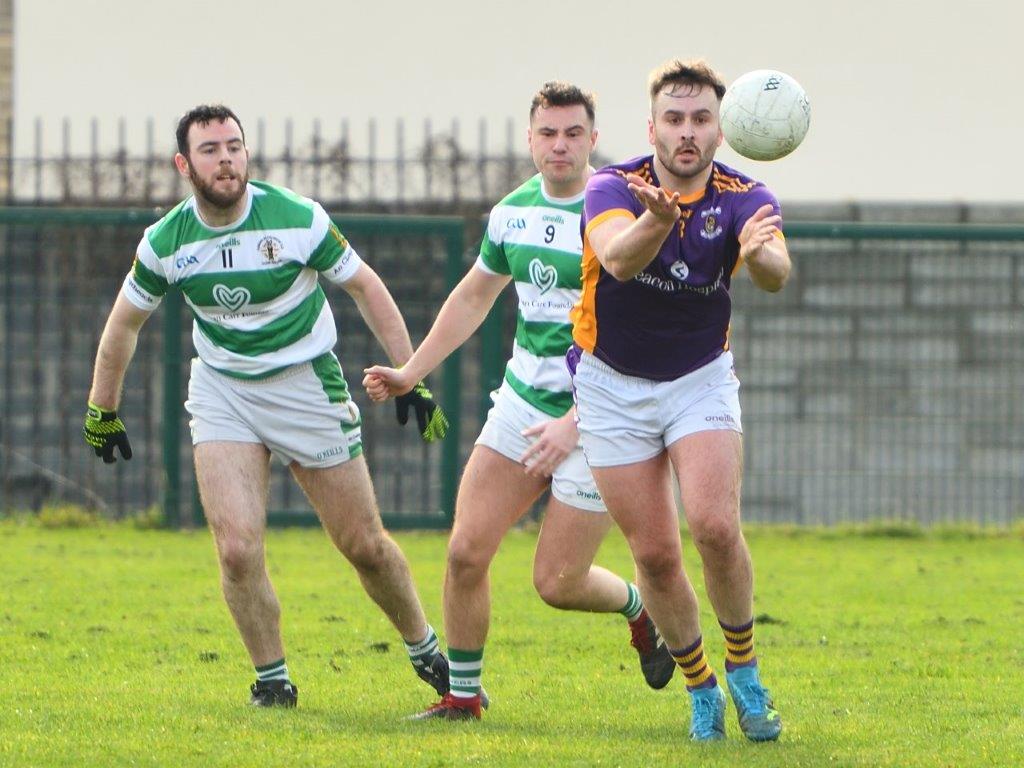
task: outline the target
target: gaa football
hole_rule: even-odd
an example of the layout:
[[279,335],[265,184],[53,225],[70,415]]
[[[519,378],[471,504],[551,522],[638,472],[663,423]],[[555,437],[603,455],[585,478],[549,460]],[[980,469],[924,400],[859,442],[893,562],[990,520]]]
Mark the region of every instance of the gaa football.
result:
[[790,154],[804,139],[810,125],[810,102],[804,90],[797,81],[787,74],[774,70],[755,70],[736,79],[728,89],[721,103],[721,127],[725,138],[732,149],[746,158],[764,161],[775,160]]

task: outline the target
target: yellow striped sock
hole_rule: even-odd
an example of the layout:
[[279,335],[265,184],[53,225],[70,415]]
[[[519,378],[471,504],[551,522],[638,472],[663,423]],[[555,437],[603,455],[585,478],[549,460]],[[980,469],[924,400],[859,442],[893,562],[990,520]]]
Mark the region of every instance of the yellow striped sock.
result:
[[731,671],[737,667],[746,666],[752,666],[756,664],[756,656],[754,652],[753,635],[753,618],[749,622],[738,626],[732,626],[719,622],[725,638],[726,648],[726,670]]
[[678,651],[674,650],[670,651],[674,659],[682,670],[686,679],[686,686],[689,691],[698,688],[711,688],[717,686],[717,679],[712,668],[708,663],[703,649],[702,638],[698,637],[695,643],[684,649]]

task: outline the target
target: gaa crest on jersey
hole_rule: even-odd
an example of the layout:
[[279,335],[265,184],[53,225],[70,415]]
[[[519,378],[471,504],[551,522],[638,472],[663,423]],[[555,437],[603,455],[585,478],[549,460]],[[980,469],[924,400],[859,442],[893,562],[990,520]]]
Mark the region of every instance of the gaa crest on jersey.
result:
[[669,271],[672,276],[681,282],[685,280],[689,274],[689,268],[685,261],[680,259],[675,262],[669,267]]
[[257,250],[264,259],[263,264],[277,264],[284,250],[284,245],[281,240],[273,236],[267,235],[260,240],[257,245]]
[[718,219],[722,212],[721,207],[713,207],[700,212],[701,218],[703,222],[700,232],[701,237],[708,240],[712,240],[722,234],[723,230]]

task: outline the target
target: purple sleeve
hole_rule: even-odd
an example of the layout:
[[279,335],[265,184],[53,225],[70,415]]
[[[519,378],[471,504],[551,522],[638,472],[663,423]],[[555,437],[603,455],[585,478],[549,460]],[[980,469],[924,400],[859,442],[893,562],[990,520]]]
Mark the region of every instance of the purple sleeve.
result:
[[638,202],[629,190],[624,176],[616,172],[600,172],[591,177],[586,186],[584,205],[584,215],[587,222],[591,222],[605,212],[618,209],[630,211],[634,216],[639,215],[636,209]]
[[[781,207],[776,197],[766,186],[759,184],[746,192],[740,193],[735,197],[735,215],[733,221],[733,233],[737,238],[748,220],[759,208],[766,204],[771,204],[773,209],[773,215],[781,215]],[[783,223],[781,220],[777,225],[779,230],[783,231]]]

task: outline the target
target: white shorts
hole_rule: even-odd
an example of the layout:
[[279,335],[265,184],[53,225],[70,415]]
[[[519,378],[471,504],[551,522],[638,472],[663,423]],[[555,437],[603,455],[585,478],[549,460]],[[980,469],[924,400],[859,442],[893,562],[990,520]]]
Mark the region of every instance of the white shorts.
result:
[[659,454],[669,445],[690,434],[710,430],[730,430],[742,433],[738,380],[733,369],[733,356],[727,352],[700,368],[675,380],[662,382],[621,374],[587,352],[583,352],[575,373],[574,382],[578,424],[587,461],[593,467],[619,466],[643,461]]
[[[504,381],[499,389],[491,393],[494,404],[488,413],[487,420],[475,444],[490,448],[517,463],[532,441],[521,434],[523,430],[540,422],[554,419],[526,402]],[[586,511],[604,513],[606,509],[585,459],[581,447],[577,446],[554,470],[551,480],[551,494],[560,501],[572,507]]]
[[333,353],[327,353],[310,362],[289,367],[280,373],[264,379],[242,380],[222,374],[196,358],[192,361],[186,408],[192,416],[190,422],[193,444],[212,441],[227,441],[263,444],[285,465],[295,462],[304,467],[325,468],[345,462],[362,454],[360,410],[350,398],[340,365]]

